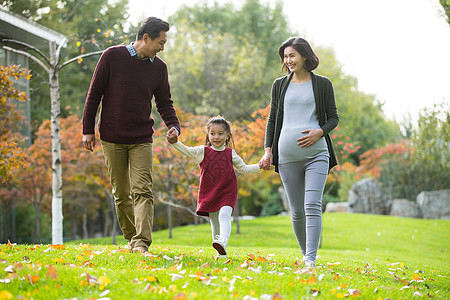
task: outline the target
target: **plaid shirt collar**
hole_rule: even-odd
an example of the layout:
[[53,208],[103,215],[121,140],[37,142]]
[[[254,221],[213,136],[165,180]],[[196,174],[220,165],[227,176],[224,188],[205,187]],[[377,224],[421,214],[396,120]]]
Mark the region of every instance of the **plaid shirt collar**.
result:
[[129,44],[126,47],[128,51],[133,58],[144,60],[148,59],[149,61],[153,63],[154,62],[154,58],[147,57],[145,58],[141,58],[138,54],[133,45],[135,43],[133,42]]

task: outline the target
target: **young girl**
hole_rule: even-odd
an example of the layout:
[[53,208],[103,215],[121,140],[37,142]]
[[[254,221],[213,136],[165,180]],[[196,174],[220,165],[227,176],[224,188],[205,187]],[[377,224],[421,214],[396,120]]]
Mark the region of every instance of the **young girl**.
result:
[[178,132],[175,130],[169,130],[167,134],[167,140],[176,149],[182,153],[194,159],[198,162],[201,169],[199,192],[198,197],[197,214],[203,216],[210,216],[213,240],[212,245],[220,255],[224,256],[228,253],[226,249],[231,230],[231,216],[237,200],[237,179],[234,170],[235,167],[239,173],[244,173],[257,172],[260,168],[258,164],[246,165],[233,149],[228,147],[234,145],[230,123],[222,117],[218,116],[210,119],[206,126],[207,132],[205,145],[193,147],[187,147],[178,140]]

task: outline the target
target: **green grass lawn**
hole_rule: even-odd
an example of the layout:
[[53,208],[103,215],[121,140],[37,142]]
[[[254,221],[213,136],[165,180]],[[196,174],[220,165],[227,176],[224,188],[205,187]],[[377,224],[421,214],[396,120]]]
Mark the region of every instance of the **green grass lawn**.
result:
[[209,224],[179,227],[173,230],[173,238],[169,239],[167,230],[154,232],[149,255],[131,253],[123,247],[126,243],[123,238],[117,238],[118,246],[110,245],[111,238],[85,240],[68,243],[62,248],[45,245],[0,245],[0,259],[3,269],[0,273],[0,299],[217,299],[329,299],[358,297],[362,299],[402,299],[423,298],[450,299],[450,221],[400,218],[385,216],[354,214],[325,214],[323,220],[323,238],[316,269],[305,271],[300,263],[301,255],[291,227],[289,216],[262,217],[240,222],[241,233],[236,235],[234,226],[229,243],[227,258],[215,259],[215,251],[211,246],[211,233]]

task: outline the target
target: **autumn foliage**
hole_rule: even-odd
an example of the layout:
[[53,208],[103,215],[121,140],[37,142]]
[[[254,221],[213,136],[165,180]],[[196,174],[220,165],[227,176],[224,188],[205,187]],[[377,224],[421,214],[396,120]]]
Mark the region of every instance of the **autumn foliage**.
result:
[[22,149],[24,137],[18,133],[19,124],[23,122],[23,118],[17,110],[13,101],[27,101],[27,97],[25,93],[20,91],[13,86],[13,80],[18,80],[21,78],[29,79],[31,76],[29,70],[13,65],[8,67],[0,66],[0,118],[3,122],[0,122],[0,182],[4,183],[8,180],[12,179],[11,174],[11,170],[23,167],[25,166],[24,158]]

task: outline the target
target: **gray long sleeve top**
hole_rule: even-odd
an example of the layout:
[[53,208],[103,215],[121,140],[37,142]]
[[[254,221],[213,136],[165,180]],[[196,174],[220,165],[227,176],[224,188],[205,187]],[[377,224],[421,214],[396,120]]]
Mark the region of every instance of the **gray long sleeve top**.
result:
[[[333,87],[331,81],[327,78],[310,72],[312,80],[313,90],[316,106],[316,111],[318,120],[327,144],[328,151],[330,155],[329,165],[329,169],[337,165],[337,160],[329,133],[332,130],[337,126],[339,119],[335,102]],[[273,163],[275,167],[275,171],[278,171],[279,155],[278,143],[283,122],[284,106],[284,102],[285,94],[291,80],[293,73],[275,80],[272,87],[272,97],[270,111],[266,127],[265,140],[265,147],[272,147]]]

